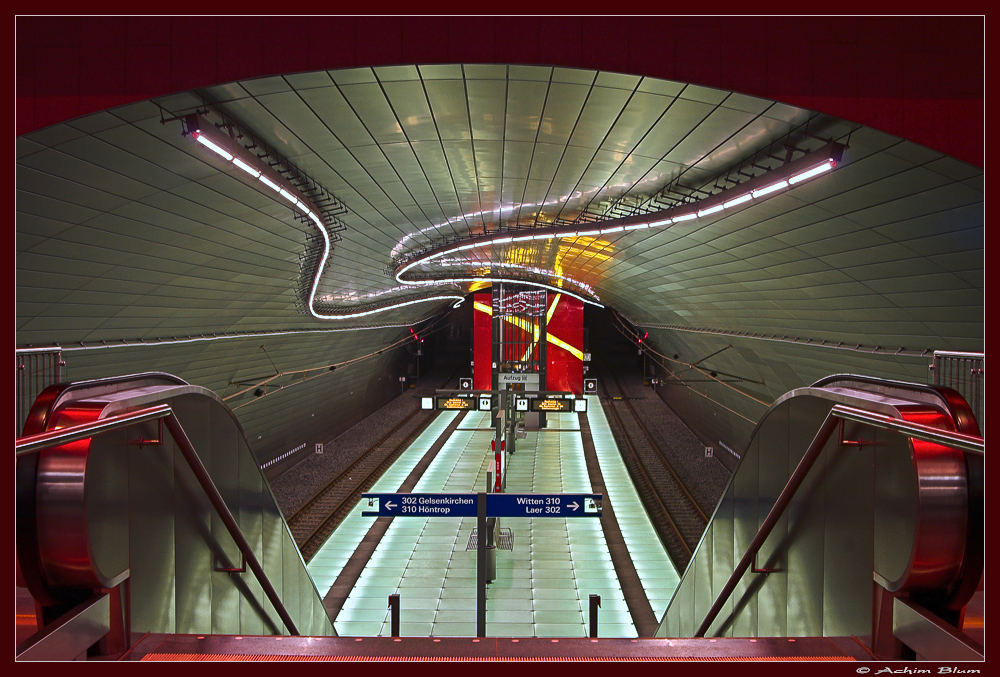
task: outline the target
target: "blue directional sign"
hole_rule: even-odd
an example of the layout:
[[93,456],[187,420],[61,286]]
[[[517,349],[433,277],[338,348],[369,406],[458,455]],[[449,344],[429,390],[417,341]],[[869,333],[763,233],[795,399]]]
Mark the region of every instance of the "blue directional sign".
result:
[[600,517],[600,503],[603,495],[587,494],[518,494],[492,493],[487,495],[487,516],[495,517]]
[[401,516],[426,517],[473,517],[477,515],[477,494],[473,493],[446,494],[440,493],[372,493],[362,495],[362,499],[368,499],[368,506],[374,510],[361,512],[363,516],[384,516],[397,517]]
[[[362,495],[363,500],[367,498],[369,510],[363,510],[362,516],[393,517],[472,517],[477,515],[478,505],[478,493],[445,494],[441,493],[370,493]],[[514,494],[486,493],[487,517],[600,517],[602,495],[588,494]]]

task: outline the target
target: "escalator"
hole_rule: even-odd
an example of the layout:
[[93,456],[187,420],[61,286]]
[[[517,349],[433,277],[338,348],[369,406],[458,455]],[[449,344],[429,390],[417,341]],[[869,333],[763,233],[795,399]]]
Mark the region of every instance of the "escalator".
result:
[[33,620],[35,632],[18,645],[18,658],[68,659],[97,655],[119,655],[145,633],[332,636],[336,634],[267,482],[232,411],[214,393],[167,374],[151,373],[51,386],[36,399],[17,445],[16,543],[18,570],[19,627]]
[[652,639],[466,641],[434,638],[338,638],[236,417],[213,393],[166,374],[152,373],[51,386],[38,397],[17,443],[17,538],[19,659],[122,658],[129,660],[326,660],[353,656],[371,660],[444,657],[478,660],[566,659],[653,660],[860,660],[889,659],[982,660],[983,522],[983,441],[967,403],[952,390],[848,375],[832,376],[782,396],[761,419]]
[[839,374],[783,395],[758,422],[746,451],[718,505],[656,632],[656,637],[857,637],[880,658],[981,659],[982,646],[969,613],[983,587],[983,456],[977,423],[964,399],[951,389]]

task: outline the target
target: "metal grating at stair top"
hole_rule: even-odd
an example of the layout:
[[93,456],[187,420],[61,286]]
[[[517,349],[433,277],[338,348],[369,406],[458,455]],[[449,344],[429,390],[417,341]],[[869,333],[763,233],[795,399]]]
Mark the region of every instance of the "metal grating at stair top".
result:
[[610,500],[614,508],[624,540],[641,582],[657,619],[661,618],[679,582],[679,576],[652,525],[628,473],[607,422],[598,396],[588,396],[588,418],[597,457],[609,496],[604,500]]
[[[511,529],[516,549],[497,552],[497,579],[488,587],[487,632],[490,636],[527,637],[586,637],[588,595],[602,595],[598,632],[605,637],[637,637],[598,520],[535,518],[504,519],[501,527]],[[466,637],[475,635],[476,553],[464,550],[476,518],[411,518],[394,519],[336,619],[336,630],[343,636],[386,636],[390,633],[387,596],[399,592],[402,636]],[[591,490],[584,460],[577,413],[549,414],[547,432],[528,432],[509,461],[506,491],[530,493],[587,492]],[[413,492],[463,492],[486,486],[486,472],[494,467],[490,451],[491,430],[456,430],[416,485]],[[470,413],[464,428],[487,428],[487,413]]]
[[[376,517],[361,517],[362,505],[360,500],[317,552],[307,566],[307,571],[324,597],[336,580],[344,566],[375,521]],[[376,492],[391,492],[396,491],[428,449],[454,419],[458,412],[442,411],[381,476],[369,491]]]

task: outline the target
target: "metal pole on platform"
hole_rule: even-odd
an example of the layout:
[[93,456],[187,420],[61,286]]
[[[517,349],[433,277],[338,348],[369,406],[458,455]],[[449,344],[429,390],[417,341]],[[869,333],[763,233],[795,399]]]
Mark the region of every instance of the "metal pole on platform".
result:
[[598,609],[600,606],[601,596],[596,594],[589,594],[589,635],[592,639],[598,637]]
[[477,497],[477,637],[486,637],[486,574],[487,554],[486,545],[487,517],[486,492],[478,492]]
[[390,609],[390,631],[392,637],[399,637],[400,633],[400,595],[397,593],[394,594],[390,594],[388,598],[388,606]]

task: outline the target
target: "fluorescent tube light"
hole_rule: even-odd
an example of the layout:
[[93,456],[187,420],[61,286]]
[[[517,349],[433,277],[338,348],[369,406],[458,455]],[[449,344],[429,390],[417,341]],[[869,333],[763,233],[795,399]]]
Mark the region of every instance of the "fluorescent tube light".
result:
[[249,174],[255,178],[261,177],[261,172],[255,169],[255,168],[241,160],[240,158],[233,158],[232,162],[239,168]]
[[281,190],[279,186],[266,177],[266,176],[262,174],[259,178],[260,181],[273,190],[277,192]]
[[723,207],[727,209],[734,206],[744,203],[752,199],[751,193],[747,193],[743,195],[728,201],[723,204]]
[[832,160],[828,160],[828,161],[818,166],[796,175],[789,178],[788,183],[792,185],[825,172],[833,168],[836,163]]
[[781,181],[759,189],[752,191],[752,196],[755,198],[772,193],[776,191],[787,187],[789,184],[787,180],[781,180]]
[[722,204],[719,204],[697,212],[697,216],[701,217],[716,213],[720,211],[724,208]]
[[201,134],[196,134],[195,137],[196,141],[208,148],[228,161],[233,161],[233,156],[229,152],[217,145]]
[[697,218],[698,214],[692,212],[690,213],[675,217],[671,220],[675,223],[681,221],[685,221]]

